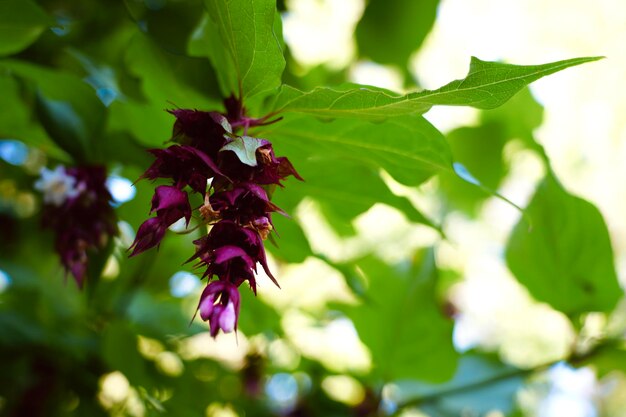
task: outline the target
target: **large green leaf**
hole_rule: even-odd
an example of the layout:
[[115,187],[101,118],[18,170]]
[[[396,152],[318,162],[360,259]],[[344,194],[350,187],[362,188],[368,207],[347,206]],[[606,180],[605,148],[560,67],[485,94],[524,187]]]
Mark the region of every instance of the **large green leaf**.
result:
[[399,181],[408,185],[418,185],[440,170],[451,170],[452,161],[450,150],[441,133],[422,117],[416,116],[405,116],[392,119],[384,123],[371,123],[358,120],[341,119],[330,122],[323,122],[311,116],[301,116],[290,118],[263,128],[261,134],[273,140],[277,154],[288,156],[297,169],[316,159],[323,159],[329,156],[360,162],[376,169],[382,168]]
[[30,0],[0,0],[0,56],[6,56],[20,51],[28,46],[36,40],[46,27],[54,22],[38,5]]
[[212,22],[206,22],[194,37],[206,43],[206,51],[217,72],[222,91],[226,95],[234,94],[243,98],[249,98],[269,90],[279,87],[283,70],[285,66],[281,45],[282,34],[275,31],[275,19],[279,19],[274,0],[204,0]]
[[247,285],[243,285],[238,288],[241,295],[241,308],[238,321],[238,329],[242,331],[247,337],[258,334],[280,333],[280,317],[274,309],[255,296],[251,289]]
[[[474,127],[465,127],[454,130],[447,135],[447,139],[453,151],[455,160],[467,167],[485,186],[495,190],[508,169],[503,159],[502,152],[507,140],[503,127],[497,123],[487,123]],[[453,207],[462,209],[472,214],[478,204],[490,195],[453,174],[443,174],[440,178],[441,190],[447,200]]]
[[539,186],[527,209],[527,213],[532,221],[532,229],[525,221],[520,221],[514,229],[508,243],[506,255],[508,266],[515,276],[531,293],[537,300],[549,303],[552,307],[569,315],[590,311],[610,311],[622,295],[614,267],[613,254],[606,224],[597,208],[590,203],[566,192],[551,173]]
[[[171,54],[161,48],[146,36],[138,33],[130,42],[125,59],[127,67],[130,73],[141,79],[141,86],[145,97],[162,109],[167,106],[185,108],[211,109],[219,107],[219,102],[211,97],[212,91],[211,69],[206,59],[193,58]],[[190,83],[197,78],[203,79],[204,83],[197,85]]]
[[171,52],[178,54],[183,54],[187,52],[187,45],[195,26],[198,24],[203,15],[203,0],[167,1],[161,1],[157,2],[125,0],[125,4],[129,14],[137,23],[140,29],[149,36],[159,45]]
[[516,391],[523,386],[524,375],[528,372],[513,367],[507,366],[492,358],[475,354],[469,354],[461,357],[456,373],[450,381],[442,384],[431,384],[415,381],[402,381],[398,383],[392,399],[402,405],[416,405],[430,416],[437,417],[443,417],[469,415],[483,416],[491,411],[498,410],[507,414],[513,410]]
[[169,108],[194,108],[204,110],[213,110],[222,106],[215,98],[218,94],[213,90],[214,86],[213,74],[209,62],[204,59],[171,54],[159,46],[147,36],[137,33],[130,42],[125,58],[125,62],[128,72],[137,78],[139,82],[137,98],[130,95],[122,100],[115,100],[110,107],[110,119],[109,128],[114,131],[125,131],[130,133],[140,142],[149,147],[161,146],[170,138],[174,117],[163,110]]
[[[327,220],[336,220],[340,225],[350,225],[354,218],[370,209],[375,203],[384,203],[401,211],[412,222],[425,224],[431,227],[437,227],[414,207],[407,198],[398,196],[391,192],[380,176],[378,170],[349,159],[340,159],[331,157],[323,159],[309,159],[297,168],[300,174],[305,178],[305,182],[291,183],[288,193],[303,196],[309,196],[319,203],[324,214],[331,217]],[[275,201],[280,205],[281,198],[284,193],[280,193]],[[340,228],[336,231],[341,232]]]
[[18,81],[12,77],[0,75],[0,104],[0,108],[11,109],[11,112],[0,112],[0,138],[13,138],[22,140],[28,145],[38,148],[48,155],[58,159],[67,159],[67,154],[60,149],[54,142],[52,142],[45,132],[37,123],[33,121],[31,110],[21,96]]
[[432,27],[435,20],[439,0],[398,0],[394,1],[380,0],[370,0],[356,29],[356,36],[360,55],[367,57],[377,62],[387,64],[395,64],[402,68],[406,67],[411,54],[417,50]]
[[346,85],[335,88],[320,87],[306,93],[288,86],[283,86],[274,103],[275,112],[293,112],[313,114],[320,117],[357,117],[363,119],[382,119],[388,117],[410,114],[423,114],[435,105],[451,105],[470,106],[482,109],[490,109],[500,106],[525,86],[538,79],[569,67],[601,59],[600,57],[577,58],[540,65],[522,66],[494,62],[487,62],[472,56],[469,73],[463,80],[456,80],[436,90],[426,90],[405,95],[396,94],[380,88],[352,85]]
[[[127,318],[140,333],[156,339],[163,340],[174,335],[187,335],[199,333],[207,329],[200,320],[191,322],[191,318],[186,311],[183,311],[181,301],[168,295],[157,296],[147,291],[141,290],[137,290],[130,302],[127,312]],[[146,314],[146,312],[151,312],[151,314]]]
[[436,283],[437,269],[432,251],[426,251],[416,257],[414,265],[400,265],[392,267],[374,258],[367,258],[357,263],[369,279],[367,302],[356,306],[347,307],[343,310],[353,322],[361,339],[371,351],[373,367],[373,376],[387,381],[408,378],[440,382],[446,380],[452,376],[456,367],[457,355],[452,344],[452,320],[444,317],[441,309],[436,300]]
[[[503,155],[504,148],[510,140],[518,139],[531,148],[535,148],[533,132],[542,122],[543,108],[533,99],[529,89],[525,88],[504,105],[496,109],[481,112],[479,126],[463,127],[454,130],[447,134],[446,138],[449,143],[456,161],[462,164],[489,189],[497,190],[502,180],[508,172],[509,168],[508,158]],[[440,178],[440,188],[451,208],[461,209],[473,215],[480,204],[490,195],[479,188],[463,180],[456,175],[441,173]]]
[[0,62],[0,67],[21,78],[26,80],[33,85],[36,92],[36,108],[39,120],[51,139],[60,147],[79,161],[92,160],[97,157],[98,138],[101,137],[106,117],[106,110],[93,88],[79,78],[68,73],[54,70],[18,60],[5,60]]
[[102,358],[110,369],[119,371],[123,373],[133,385],[145,385],[150,382],[147,372],[147,362],[141,355],[138,350],[137,335],[130,327],[127,322],[119,320],[110,322],[104,330],[102,334],[101,349],[101,354]]
[[294,263],[301,263],[305,261],[307,257],[311,256],[313,252],[305,235],[297,220],[293,218],[289,218],[279,215],[273,215],[272,220],[276,232],[276,236],[271,236],[272,242],[266,244],[266,248],[277,258],[285,262]]

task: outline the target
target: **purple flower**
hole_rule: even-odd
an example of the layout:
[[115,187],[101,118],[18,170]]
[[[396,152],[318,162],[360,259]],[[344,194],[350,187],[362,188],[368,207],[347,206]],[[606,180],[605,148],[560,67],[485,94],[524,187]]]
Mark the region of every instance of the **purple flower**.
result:
[[257,285],[252,271],[256,272],[256,263],[260,263],[267,275],[279,286],[269,269],[262,240],[258,232],[248,228],[243,227],[232,221],[222,220],[213,226],[208,235],[193,242],[197,248],[196,253],[189,261],[200,258],[200,265],[205,265],[207,269],[204,275],[210,278],[215,275],[220,279],[225,279],[239,284],[247,279],[251,286],[254,292]]
[[279,207],[270,202],[266,192],[261,186],[251,183],[241,183],[228,190],[214,193],[209,199],[210,206],[222,218],[226,220],[231,220],[243,225],[253,224],[257,219],[264,218],[269,221],[269,213],[274,212],[285,214]]
[[138,230],[134,241],[128,250],[132,250],[131,257],[143,252],[153,247],[158,246],[163,238],[168,227],[180,219],[184,217],[188,226],[191,216],[191,208],[188,199],[187,193],[173,186],[158,186],[153,197],[150,213],[156,211],[157,217],[151,218],[142,223]]
[[231,96],[224,100],[224,104],[226,111],[226,116],[231,124],[235,124],[244,120],[245,120],[245,114],[246,110],[243,106],[243,103],[234,96]]
[[190,146],[199,150],[206,154],[210,159],[217,160],[219,150],[226,142],[225,134],[233,132],[226,117],[217,112],[209,112],[194,110],[177,109],[168,111],[175,116],[176,120],[173,131],[173,141],[181,144]]
[[152,180],[159,178],[168,178],[173,180],[175,186],[181,189],[188,185],[195,191],[204,194],[207,187],[207,180],[221,173],[215,162],[208,156],[200,150],[189,146],[173,145],[166,149],[156,149],[148,150],[157,158],[139,179],[146,178]]
[[187,193],[173,186],[158,186],[155,191],[152,201],[151,213],[156,211],[157,216],[166,227],[168,227],[175,222],[184,217],[188,226],[191,216],[191,208],[188,199]]
[[55,248],[66,271],[72,274],[79,287],[82,288],[87,273],[89,261],[88,252],[103,250],[117,231],[116,216],[110,204],[112,198],[106,186],[106,169],[101,166],[58,167],[54,171],[42,170],[42,177],[34,186],[45,194],[42,221],[43,226],[55,230]]
[[234,152],[221,152],[219,158],[219,167],[224,174],[233,181],[238,182],[250,182],[262,185],[276,184],[282,186],[281,181],[291,175],[300,180],[303,180],[290,162],[286,157],[276,157],[271,144],[268,140],[263,140],[265,143],[256,150],[256,154],[257,166],[252,166],[242,163]]
[[240,295],[236,286],[229,282],[220,280],[210,282],[203,291],[198,306],[198,310],[203,321],[209,321],[211,337],[215,337],[220,329],[225,333],[229,333],[237,329],[237,325],[240,307]]
[[132,250],[130,257],[137,255],[153,247],[158,246],[163,238],[169,225],[165,225],[159,217],[153,217],[143,222],[140,226],[138,230],[134,241],[128,250]]
[[268,117],[256,119],[248,117],[241,101],[232,97],[225,100],[226,114],[194,110],[178,109],[169,111],[175,116],[172,141],[178,143],[165,149],[151,149],[156,159],[141,177],[153,180],[163,178],[170,180],[170,184],[156,187],[150,212],[156,212],[156,217],[147,220],[139,227],[136,238],[130,248],[132,256],[159,245],[168,227],[177,220],[184,217],[188,226],[191,216],[191,208],[185,187],[189,186],[192,190],[204,196],[204,204],[198,209],[206,224],[212,225],[208,234],[194,241],[197,250],[188,261],[197,260],[197,267],[205,267],[204,276],[210,281],[203,293],[198,306],[201,318],[210,323],[211,335],[215,337],[220,329],[227,333],[236,329],[239,310],[239,294],[237,288],[246,280],[256,295],[256,264],[260,264],[268,276],[278,285],[268,266],[263,242],[273,229],[271,214],[275,212],[286,214],[271,202],[264,186],[278,185],[290,175],[303,180],[286,157],[275,157],[272,145],[269,141],[248,136],[248,128],[269,124],[278,120],[267,121]]

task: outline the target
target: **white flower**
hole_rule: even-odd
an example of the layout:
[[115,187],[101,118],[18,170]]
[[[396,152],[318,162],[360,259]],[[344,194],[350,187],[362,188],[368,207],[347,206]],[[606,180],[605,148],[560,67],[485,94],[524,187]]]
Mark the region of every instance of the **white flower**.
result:
[[76,178],[67,174],[64,167],[60,165],[53,170],[49,170],[45,167],[40,170],[41,178],[35,182],[34,187],[43,193],[44,203],[60,206],[67,200],[78,196],[84,189],[84,183],[76,184]]

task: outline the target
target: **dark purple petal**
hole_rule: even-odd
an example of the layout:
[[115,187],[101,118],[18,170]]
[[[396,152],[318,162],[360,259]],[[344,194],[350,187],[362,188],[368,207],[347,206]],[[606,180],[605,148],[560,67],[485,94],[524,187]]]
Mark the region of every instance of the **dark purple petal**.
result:
[[159,186],[155,189],[155,193],[152,200],[152,207],[151,212],[156,211],[158,216],[164,225],[169,226],[181,218],[184,217],[188,226],[191,216],[191,208],[188,199],[187,193],[173,186]]
[[86,251],[87,243],[82,240],[76,242],[71,246],[66,248],[61,254],[61,259],[62,263],[68,272],[70,272],[74,278],[79,288],[82,290],[86,276],[88,263],[88,259]]
[[190,146],[173,145],[166,149],[152,149],[148,151],[155,156],[156,159],[140,178],[146,178],[152,180],[159,178],[168,178],[173,180],[175,185],[181,189],[188,185],[197,192],[204,194],[207,186],[207,180],[217,175],[223,175],[213,160],[201,151]]
[[42,214],[42,225],[55,231],[55,249],[58,254],[66,272],[71,274],[81,289],[87,276],[89,262],[88,253],[100,251],[105,248],[112,237],[118,233],[117,220],[111,203],[112,197],[106,185],[107,174],[104,166],[75,166],[63,168],[66,174],[75,178],[76,185],[82,190],[78,194],[66,200],[59,206],[46,204]]
[[300,181],[305,181],[297,172],[287,157],[278,157],[279,164],[278,169],[279,176],[284,179],[290,175],[292,175]]
[[141,224],[137,232],[135,240],[129,248],[132,252],[129,257],[134,256],[158,245],[163,238],[167,229],[166,225],[162,224],[161,219],[155,217],[147,220]]
[[223,135],[227,133],[225,121],[227,121],[224,116],[216,112],[208,112],[193,110],[177,109],[168,111],[175,116],[176,120],[173,131],[173,140],[184,145],[189,145],[201,151],[211,158],[216,160],[220,148],[225,144],[226,140]]
[[233,189],[214,193],[210,198],[210,204],[212,209],[218,212],[223,219],[233,221],[244,226],[250,224],[257,218],[266,217],[272,212],[277,212],[286,215],[280,208],[270,202],[264,189],[256,184],[248,183],[243,183],[235,186]]
[[236,98],[236,97],[232,95],[224,100],[224,105],[226,109],[227,114],[226,115],[229,121],[232,123],[240,122],[244,117],[245,113],[245,109],[241,101]]
[[230,261],[235,258],[241,259],[246,265],[248,269],[254,268],[255,263],[253,259],[241,248],[236,246],[224,246],[219,248],[214,251],[214,258],[213,262],[217,264],[222,264],[226,262]]
[[256,150],[257,166],[250,166],[242,163],[236,155],[232,152],[222,152],[219,156],[219,168],[234,181],[241,182],[250,182],[262,185],[275,184],[282,186],[281,181],[292,175],[298,179],[303,180],[288,159],[284,157],[276,157],[271,144],[267,141],[263,140],[265,144]]

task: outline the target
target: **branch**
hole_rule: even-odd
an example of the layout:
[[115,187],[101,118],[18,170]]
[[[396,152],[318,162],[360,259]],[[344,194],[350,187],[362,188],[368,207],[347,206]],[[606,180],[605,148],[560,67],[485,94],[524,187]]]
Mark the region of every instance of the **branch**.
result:
[[573,353],[568,358],[553,361],[530,368],[523,369],[519,368],[509,370],[487,378],[474,381],[467,384],[448,388],[425,395],[416,397],[401,403],[397,404],[397,411],[396,415],[404,408],[412,406],[417,406],[433,402],[439,399],[447,396],[466,392],[470,392],[510,378],[530,375],[536,372],[540,372],[545,370],[560,362],[566,362],[573,365],[581,365],[605,349],[614,346],[619,346],[624,340],[611,338],[604,340],[585,353]]

